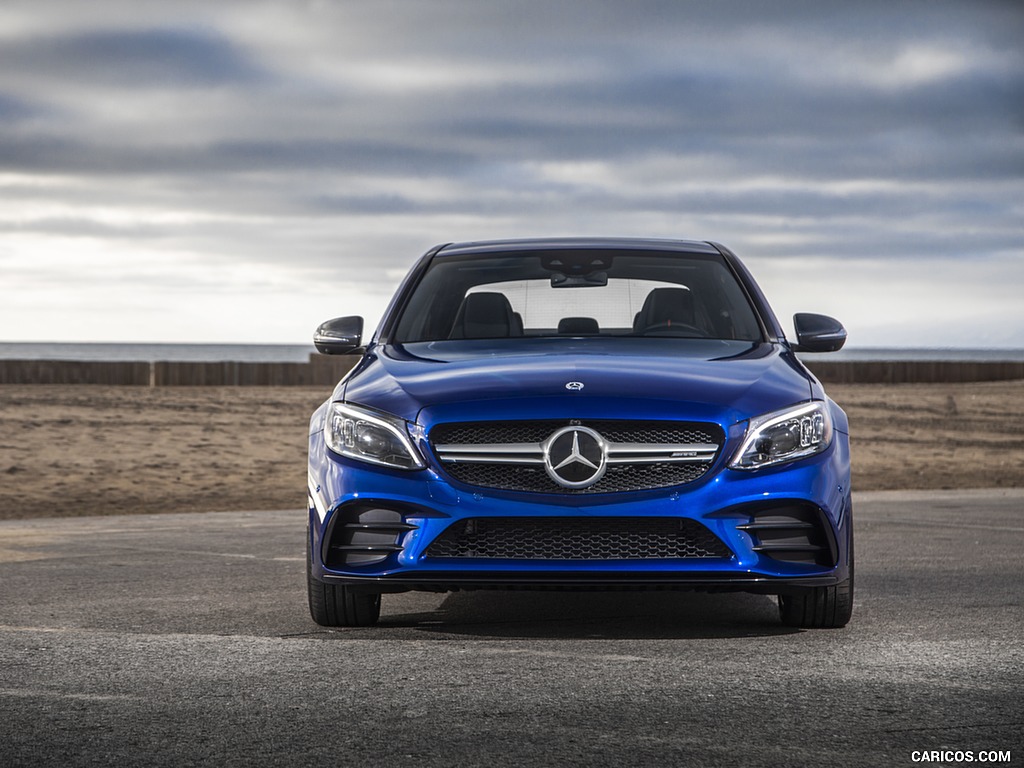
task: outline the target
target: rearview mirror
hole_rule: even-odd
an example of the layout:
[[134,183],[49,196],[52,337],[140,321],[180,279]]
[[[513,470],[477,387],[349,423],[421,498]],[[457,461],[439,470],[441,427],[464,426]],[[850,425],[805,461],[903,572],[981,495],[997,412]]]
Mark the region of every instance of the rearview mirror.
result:
[[347,316],[326,321],[316,329],[313,339],[314,346],[322,354],[333,355],[348,354],[360,348],[363,325],[363,318],[359,316]]
[[828,352],[837,351],[843,347],[847,338],[847,332],[841,323],[833,318],[827,316],[809,313],[796,313],[793,318],[797,339],[797,343],[794,349],[798,352]]
[[553,273],[550,279],[550,284],[552,288],[572,287],[583,287],[606,286],[608,282],[608,276],[607,272],[595,272],[583,275],[567,275],[560,273]]

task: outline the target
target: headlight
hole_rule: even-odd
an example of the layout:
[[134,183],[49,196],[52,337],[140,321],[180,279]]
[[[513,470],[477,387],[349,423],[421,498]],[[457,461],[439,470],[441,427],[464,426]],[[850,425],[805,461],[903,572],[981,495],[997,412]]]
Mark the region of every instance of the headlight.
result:
[[408,435],[405,421],[392,415],[371,411],[341,402],[333,402],[331,407],[324,433],[327,444],[334,452],[347,457],[380,465],[404,469],[419,469],[425,466]]
[[814,401],[751,419],[745,438],[730,463],[731,469],[752,470],[784,463],[816,454],[826,449],[832,440],[832,424],[827,405],[822,401]]

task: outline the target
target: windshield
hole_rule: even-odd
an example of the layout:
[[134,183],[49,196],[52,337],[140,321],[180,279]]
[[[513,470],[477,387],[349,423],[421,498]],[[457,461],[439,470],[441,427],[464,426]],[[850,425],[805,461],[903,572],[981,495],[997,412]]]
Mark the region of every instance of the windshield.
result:
[[406,343],[452,339],[495,339],[519,337],[570,337],[591,336],[704,338],[758,341],[763,339],[755,315],[740,285],[720,256],[669,252],[573,250],[471,255],[436,258],[414,291],[399,322],[395,340]]

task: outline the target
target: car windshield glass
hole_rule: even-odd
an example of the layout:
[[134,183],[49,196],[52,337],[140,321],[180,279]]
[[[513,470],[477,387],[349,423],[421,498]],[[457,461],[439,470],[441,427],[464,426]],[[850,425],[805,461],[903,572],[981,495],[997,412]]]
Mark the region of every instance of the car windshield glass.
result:
[[736,278],[719,256],[665,252],[578,250],[436,257],[413,293],[398,324],[395,340],[400,342],[527,337],[571,337],[592,336],[706,338],[757,341],[763,339],[754,312]]

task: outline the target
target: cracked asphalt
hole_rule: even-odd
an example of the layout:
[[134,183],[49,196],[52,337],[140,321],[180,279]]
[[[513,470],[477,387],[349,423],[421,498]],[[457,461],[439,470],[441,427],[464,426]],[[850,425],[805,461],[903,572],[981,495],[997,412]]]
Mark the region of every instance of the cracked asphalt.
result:
[[658,766],[913,765],[913,750],[1010,750],[1013,764],[1024,761],[1024,614],[1020,590],[1024,575],[1024,489],[991,491],[877,492],[855,495],[858,581],[853,622],[844,630],[797,631],[780,626],[771,597],[673,592],[482,592],[385,596],[381,625],[371,629],[322,630],[310,621],[304,600],[303,510],[0,521],[0,766],[173,765],[487,766],[634,765]]

